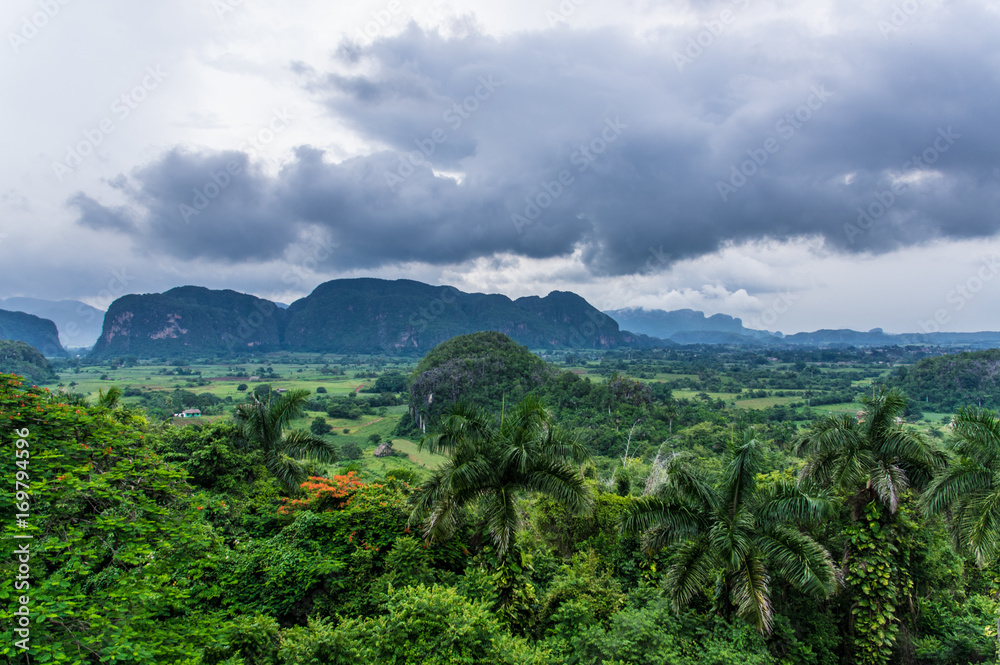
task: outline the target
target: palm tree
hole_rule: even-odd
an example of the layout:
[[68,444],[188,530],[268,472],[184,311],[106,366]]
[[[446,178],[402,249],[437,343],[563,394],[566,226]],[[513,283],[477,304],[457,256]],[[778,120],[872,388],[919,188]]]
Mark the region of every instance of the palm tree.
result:
[[[925,512],[930,515],[948,511],[950,515],[949,526],[957,545],[972,554],[980,568],[995,562],[1000,558],[1000,419],[996,412],[977,407],[959,409],[951,424],[955,440],[949,445],[957,459],[935,479],[922,497]],[[1000,609],[998,609],[997,624],[997,657],[1000,662]]]
[[110,386],[107,390],[101,389],[99,390],[97,402],[97,406],[105,408],[109,410],[114,410],[121,402],[123,395],[122,390],[116,386]]
[[728,464],[718,477],[712,478],[690,466],[688,453],[675,453],[664,467],[663,482],[647,495],[633,501],[623,517],[622,531],[643,535],[643,549],[650,553],[665,547],[671,548],[671,562],[663,581],[675,611],[679,611],[714,579],[718,609],[735,612],[764,634],[772,630],[771,579],[780,577],[802,592],[822,598],[833,594],[838,580],[831,558],[822,546],[796,526],[815,522],[832,514],[834,506],[823,497],[808,495],[792,482],[780,482],[761,487],[756,478],[763,465],[761,443],[753,429],[747,429],[739,443],[731,442],[728,448]]
[[591,497],[575,464],[581,464],[589,457],[585,447],[562,432],[537,398],[528,396],[498,419],[478,406],[463,403],[455,404],[442,422],[439,431],[422,438],[419,448],[450,456],[449,460],[439,468],[414,496],[410,524],[422,524],[424,536],[429,540],[444,540],[451,536],[461,523],[468,508],[475,506],[481,509],[492,542],[501,561],[505,561],[520,523],[516,502],[525,492],[537,492],[553,497],[575,512],[586,510],[591,505]]
[[309,395],[308,390],[291,390],[275,398],[271,392],[265,400],[254,394],[250,395],[248,402],[237,406],[234,416],[237,434],[236,443],[244,449],[259,449],[264,453],[264,465],[289,493],[294,493],[307,476],[303,461],[309,459],[321,462],[331,463],[337,460],[336,448],[332,443],[303,430],[285,431],[290,422],[303,411]]
[[[796,454],[810,456],[800,473],[800,480],[830,487],[847,495],[852,506],[852,524],[845,529],[846,543],[843,560],[846,583],[854,600],[848,619],[857,661],[863,663],[887,663],[898,631],[897,610],[899,599],[911,585],[905,567],[898,565],[895,555],[900,544],[895,527],[895,515],[905,491],[911,487],[919,489],[927,485],[945,461],[945,456],[916,432],[906,429],[902,419],[907,401],[901,391],[884,387],[861,400],[866,408],[855,417],[830,415],[816,422],[796,444]],[[876,581],[871,578],[877,568],[886,574]]]
[[851,496],[854,521],[858,520],[865,506],[875,500],[895,513],[902,495],[908,487],[920,488],[930,482],[935,471],[943,466],[945,456],[917,433],[906,429],[902,421],[907,401],[900,390],[883,386],[878,393],[861,398],[865,409],[855,417],[848,415],[831,415],[817,421],[797,443],[794,449],[797,455],[810,457],[801,472],[802,480],[833,488]]
[[934,480],[922,498],[927,514],[936,514],[947,510],[951,517],[949,524],[957,544],[972,554],[980,567],[996,561],[1000,555],[1000,419],[996,412],[975,407],[959,410],[952,422],[954,439],[950,446],[957,459]]

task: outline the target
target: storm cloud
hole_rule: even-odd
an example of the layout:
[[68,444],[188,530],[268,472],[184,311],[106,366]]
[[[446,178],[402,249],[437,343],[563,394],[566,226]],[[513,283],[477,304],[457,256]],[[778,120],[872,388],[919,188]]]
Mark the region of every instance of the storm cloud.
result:
[[409,261],[445,265],[504,253],[536,258],[565,256],[579,249],[594,275],[621,275],[662,269],[680,260],[714,252],[729,242],[817,237],[831,250],[846,253],[882,253],[935,240],[989,237],[1000,231],[1000,155],[997,13],[984,6],[923,3],[903,20],[886,10],[827,16],[820,23],[796,22],[740,2],[709,5],[699,25],[655,27],[640,36],[619,27],[540,30],[493,36],[473,30],[451,36],[412,24],[399,34],[364,45],[346,41],[333,48],[333,62],[290,62],[288,71],[336,123],[347,126],[375,149],[344,159],[310,145],[301,145],[277,171],[265,172],[245,152],[173,149],[129,173],[115,187],[128,206],[103,205],[85,191],[70,199],[82,226],[120,233],[178,259],[208,258],[236,263],[281,257],[319,233],[328,238],[337,269],[371,268]]

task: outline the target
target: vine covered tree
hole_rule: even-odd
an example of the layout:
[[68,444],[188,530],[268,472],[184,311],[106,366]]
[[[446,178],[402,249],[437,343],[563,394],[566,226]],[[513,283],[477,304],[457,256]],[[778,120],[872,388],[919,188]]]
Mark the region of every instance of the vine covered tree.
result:
[[913,589],[909,563],[902,532],[908,521],[895,519],[908,488],[920,489],[928,485],[945,461],[945,456],[919,433],[907,428],[902,418],[906,408],[906,398],[899,389],[883,387],[862,399],[865,409],[857,415],[827,416],[814,423],[796,444],[796,454],[809,457],[800,474],[801,481],[831,488],[847,497],[852,510],[852,520],[845,530],[846,543],[844,556],[845,582],[853,598],[852,611],[848,618],[848,633],[852,634],[855,659],[860,665],[880,665],[890,661],[898,630],[897,608]]

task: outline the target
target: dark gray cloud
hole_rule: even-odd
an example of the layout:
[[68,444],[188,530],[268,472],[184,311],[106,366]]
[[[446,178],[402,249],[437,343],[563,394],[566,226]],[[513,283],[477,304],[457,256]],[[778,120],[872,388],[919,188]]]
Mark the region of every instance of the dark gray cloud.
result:
[[1000,89],[996,84],[997,16],[971,5],[940,10],[932,22],[916,18],[884,37],[876,21],[842,18],[837,30],[815,35],[790,22],[757,22],[757,29],[720,34],[694,58],[678,60],[698,32],[670,31],[643,42],[614,29],[530,31],[496,39],[474,33],[453,39],[412,26],[400,35],[365,46],[345,44],[336,51],[337,73],[321,73],[315,64],[297,63],[291,67],[331,114],[383,149],[333,164],[318,149],[302,146],[275,176],[257,171],[243,153],[191,153],[175,150],[132,173],[118,188],[137,211],[133,217],[81,193],[72,199],[82,225],[125,233],[178,258],[212,258],[236,262],[278,258],[316,227],[333,239],[336,268],[363,268],[410,260],[442,265],[505,251],[532,257],[563,255],[582,245],[588,266],[597,274],[624,274],[648,269],[653,247],[664,262],[711,252],[727,241],[819,235],[833,248],[847,252],[884,252],[937,239],[993,236],[1000,230],[1000,128],[994,120]]

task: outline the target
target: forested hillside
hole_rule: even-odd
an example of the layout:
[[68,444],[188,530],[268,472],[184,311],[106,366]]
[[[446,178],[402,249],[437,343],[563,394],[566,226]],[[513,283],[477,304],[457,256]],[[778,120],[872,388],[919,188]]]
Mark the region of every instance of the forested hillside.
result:
[[969,404],[995,409],[1000,408],[1000,348],[924,359],[910,367],[902,367],[896,370],[891,379],[892,383],[899,386],[925,410],[950,412]]
[[0,373],[17,374],[36,384],[48,383],[58,379],[47,359],[34,347],[24,342],[16,341],[0,340]]
[[216,291],[200,287],[187,286],[174,288],[162,294],[128,295],[113,301],[105,316],[102,333],[89,355],[96,358],[106,358],[118,355],[176,357],[199,355],[223,355],[258,350],[274,350],[280,347],[285,312],[269,301],[228,290]]

